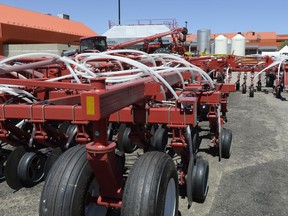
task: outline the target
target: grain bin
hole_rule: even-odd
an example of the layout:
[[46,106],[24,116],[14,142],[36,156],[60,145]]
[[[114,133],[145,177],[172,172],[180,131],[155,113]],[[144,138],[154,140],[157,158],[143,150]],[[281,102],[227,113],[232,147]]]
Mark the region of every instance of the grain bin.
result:
[[228,40],[224,35],[220,35],[216,37],[215,40],[215,54],[227,54],[227,50]]
[[246,41],[245,37],[244,37],[240,34],[238,34],[232,38],[232,42],[231,53],[235,55],[241,56],[245,56],[245,49]]
[[230,54],[231,53],[232,41],[231,39],[228,39],[227,44],[227,53]]
[[205,51],[207,53],[205,54],[210,54],[210,40],[211,30],[209,29],[199,29],[201,30],[197,30],[197,51],[201,52],[200,53]]

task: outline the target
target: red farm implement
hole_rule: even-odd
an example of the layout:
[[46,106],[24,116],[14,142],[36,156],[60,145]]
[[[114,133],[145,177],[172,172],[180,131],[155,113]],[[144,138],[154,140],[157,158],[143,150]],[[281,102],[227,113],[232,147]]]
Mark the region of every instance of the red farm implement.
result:
[[[0,87],[1,91],[0,118],[0,140],[4,143],[17,147],[7,158],[5,170],[6,181],[11,188],[32,187],[45,177],[45,183],[40,202],[40,215],[88,215],[92,213],[101,215],[121,209],[122,215],[177,215],[179,190],[187,197],[189,207],[193,201],[203,202],[207,196],[209,168],[208,162],[198,155],[199,141],[199,124],[203,121],[209,121],[209,133],[213,145],[219,152],[219,158],[229,158],[231,153],[232,131],[223,128],[226,118],[228,93],[235,91],[235,85],[223,82],[215,83],[205,71],[176,55],[156,53],[152,54],[129,50],[113,50],[101,53],[83,53],[70,58],[51,55],[44,58],[35,58],[29,55],[0,60]],[[125,158],[136,152],[139,156],[131,169],[127,169]]]

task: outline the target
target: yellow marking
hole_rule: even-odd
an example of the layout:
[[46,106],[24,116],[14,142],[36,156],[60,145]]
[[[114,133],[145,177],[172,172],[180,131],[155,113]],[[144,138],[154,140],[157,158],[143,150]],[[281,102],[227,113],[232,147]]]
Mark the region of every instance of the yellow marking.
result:
[[95,100],[93,96],[87,96],[86,99],[86,111],[87,115],[95,115]]

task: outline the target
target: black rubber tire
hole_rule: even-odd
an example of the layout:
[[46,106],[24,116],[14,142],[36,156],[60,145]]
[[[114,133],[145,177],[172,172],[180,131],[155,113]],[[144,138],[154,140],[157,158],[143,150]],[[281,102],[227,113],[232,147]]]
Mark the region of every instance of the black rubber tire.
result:
[[254,87],[250,87],[249,92],[249,97],[254,97]]
[[23,156],[19,162],[17,170],[18,177],[22,183],[24,187],[30,187],[34,186],[43,180],[44,174],[44,170],[46,159],[44,155],[40,153],[34,152],[26,152]]
[[18,174],[17,172],[19,163],[22,157],[26,152],[25,148],[23,146],[19,146],[21,147],[18,147],[8,156],[5,168],[5,176],[6,182],[11,189],[17,190],[23,187],[23,185],[19,178],[18,179]]
[[232,131],[228,129],[224,128],[223,127],[221,134],[221,144],[222,157],[226,159],[230,158],[232,149]]
[[[53,166],[48,175],[41,195],[39,211],[39,216],[76,216],[85,215],[85,208],[88,200],[86,200],[90,186],[97,183],[87,159],[87,155],[85,145],[79,145],[69,149],[61,155],[57,161],[57,166]],[[100,214],[100,211],[104,211],[108,210],[104,207],[97,206],[96,204],[92,205],[98,208],[99,212],[93,215],[106,215],[106,213]]]
[[[283,92],[285,85],[284,86],[284,81],[282,81],[281,80],[280,87],[281,92]],[[284,80],[284,76],[283,79]]]
[[217,83],[224,83],[224,80],[225,78],[223,73],[218,73],[217,79]]
[[[173,160],[165,153],[155,151],[153,152],[147,152],[138,159],[132,168],[128,177],[124,190],[122,204],[121,215],[130,216],[158,216],[171,215],[166,213],[165,214],[165,209],[166,199],[172,199],[172,204],[166,207],[169,208],[173,215],[178,215],[178,199],[179,193],[177,172]],[[170,196],[166,197],[167,193],[167,189],[173,188],[173,191]]]
[[166,148],[168,141],[168,132],[166,128],[160,127],[156,130],[156,131],[153,137],[152,138],[151,146],[152,145],[156,151],[159,151],[164,152]]
[[127,124],[121,124],[118,131],[118,136],[117,141],[118,149],[126,153],[133,153],[137,148],[137,146],[131,142],[130,138],[129,137],[130,131],[131,133],[131,128],[127,126],[125,125]]
[[71,123],[69,121],[65,121],[61,123],[60,123],[58,127],[58,128],[61,132],[66,133],[67,129],[70,125]]
[[257,87],[257,91],[261,92],[262,88],[262,84],[258,82],[257,85],[256,89]]
[[192,194],[193,200],[194,202],[203,203],[205,200],[207,195],[208,189],[209,169],[209,163],[201,157],[196,156],[196,162],[195,166],[193,170],[193,182],[192,186],[193,196]]
[[281,90],[280,86],[277,86],[275,89],[275,97],[279,99],[281,98]]
[[2,158],[0,161],[0,182],[4,181],[5,179],[5,168],[4,164],[5,162]]
[[246,84],[243,84],[242,87],[242,94],[246,94],[247,90],[247,88]]
[[46,161],[44,169],[44,178],[45,180],[50,170],[56,161],[64,151],[62,148],[58,147],[54,149],[52,149],[52,150]]
[[71,139],[71,142],[70,142],[68,147],[66,148],[70,147],[69,148],[74,146],[78,144],[76,141],[77,130],[76,127],[78,126],[74,125],[70,124],[72,125],[69,125],[66,131],[66,135],[68,136],[68,140]]
[[270,84],[270,77],[268,75],[266,78],[266,87],[271,87]]
[[239,91],[240,89],[240,82],[236,82],[236,91]]
[[123,143],[122,144],[123,136],[124,132],[126,128],[126,124],[124,123],[120,124],[120,125],[118,129],[117,140],[117,148],[120,150],[118,151],[124,152]]
[[[205,104],[200,104],[199,107],[199,116],[201,120],[202,121],[206,121],[208,120],[207,116],[209,112],[209,105]],[[198,111],[197,112],[198,114]]]
[[192,136],[192,140],[194,153],[197,153],[199,150],[200,144],[199,135],[199,131],[198,129],[194,127],[194,128],[191,129]]
[[[191,137],[193,152],[191,153],[197,153],[199,150],[200,145],[199,138],[199,131],[196,127],[190,126],[189,125],[191,133]],[[187,140],[188,143],[189,138],[187,132],[185,131],[184,135]]]
[[109,123],[108,125],[107,132],[107,137],[108,141],[112,141],[113,139],[113,134],[114,128],[113,127],[113,123]]
[[5,179],[5,165],[8,157],[11,152],[10,150],[2,149],[1,150],[1,145],[0,148],[0,182],[4,181]]
[[124,174],[125,172],[125,162],[126,160],[125,153],[120,151],[117,149],[116,148],[115,152],[117,163],[120,173]]
[[275,78],[274,77],[272,74],[269,74],[266,78],[266,87],[273,87]]
[[193,200],[193,182],[194,178],[193,177],[193,173],[195,168],[196,162],[196,158],[195,154],[192,154],[190,157],[188,168],[186,180],[187,181],[186,186],[186,193],[188,201],[188,208],[190,208],[192,204]]

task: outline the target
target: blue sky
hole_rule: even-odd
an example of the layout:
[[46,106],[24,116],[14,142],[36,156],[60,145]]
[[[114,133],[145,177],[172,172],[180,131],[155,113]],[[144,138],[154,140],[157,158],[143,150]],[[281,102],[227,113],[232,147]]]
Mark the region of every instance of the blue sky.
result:
[[[197,29],[208,28],[214,33],[245,32],[249,30],[258,31],[274,31],[280,34],[288,33],[288,0],[282,0],[265,1],[255,0],[230,1],[226,0],[199,0],[195,1],[191,0],[172,1],[168,0],[164,1],[148,0],[136,1],[138,0],[121,0],[121,20],[151,19],[176,19],[180,27],[185,26],[185,21],[188,22],[189,33],[197,33]],[[82,22],[99,34],[102,34],[108,30],[108,20],[118,20],[118,0],[84,0],[80,1],[70,0],[64,0],[60,1],[52,0],[0,0],[0,3],[16,7],[43,13],[51,13],[53,16],[61,13],[69,14],[71,20]]]

